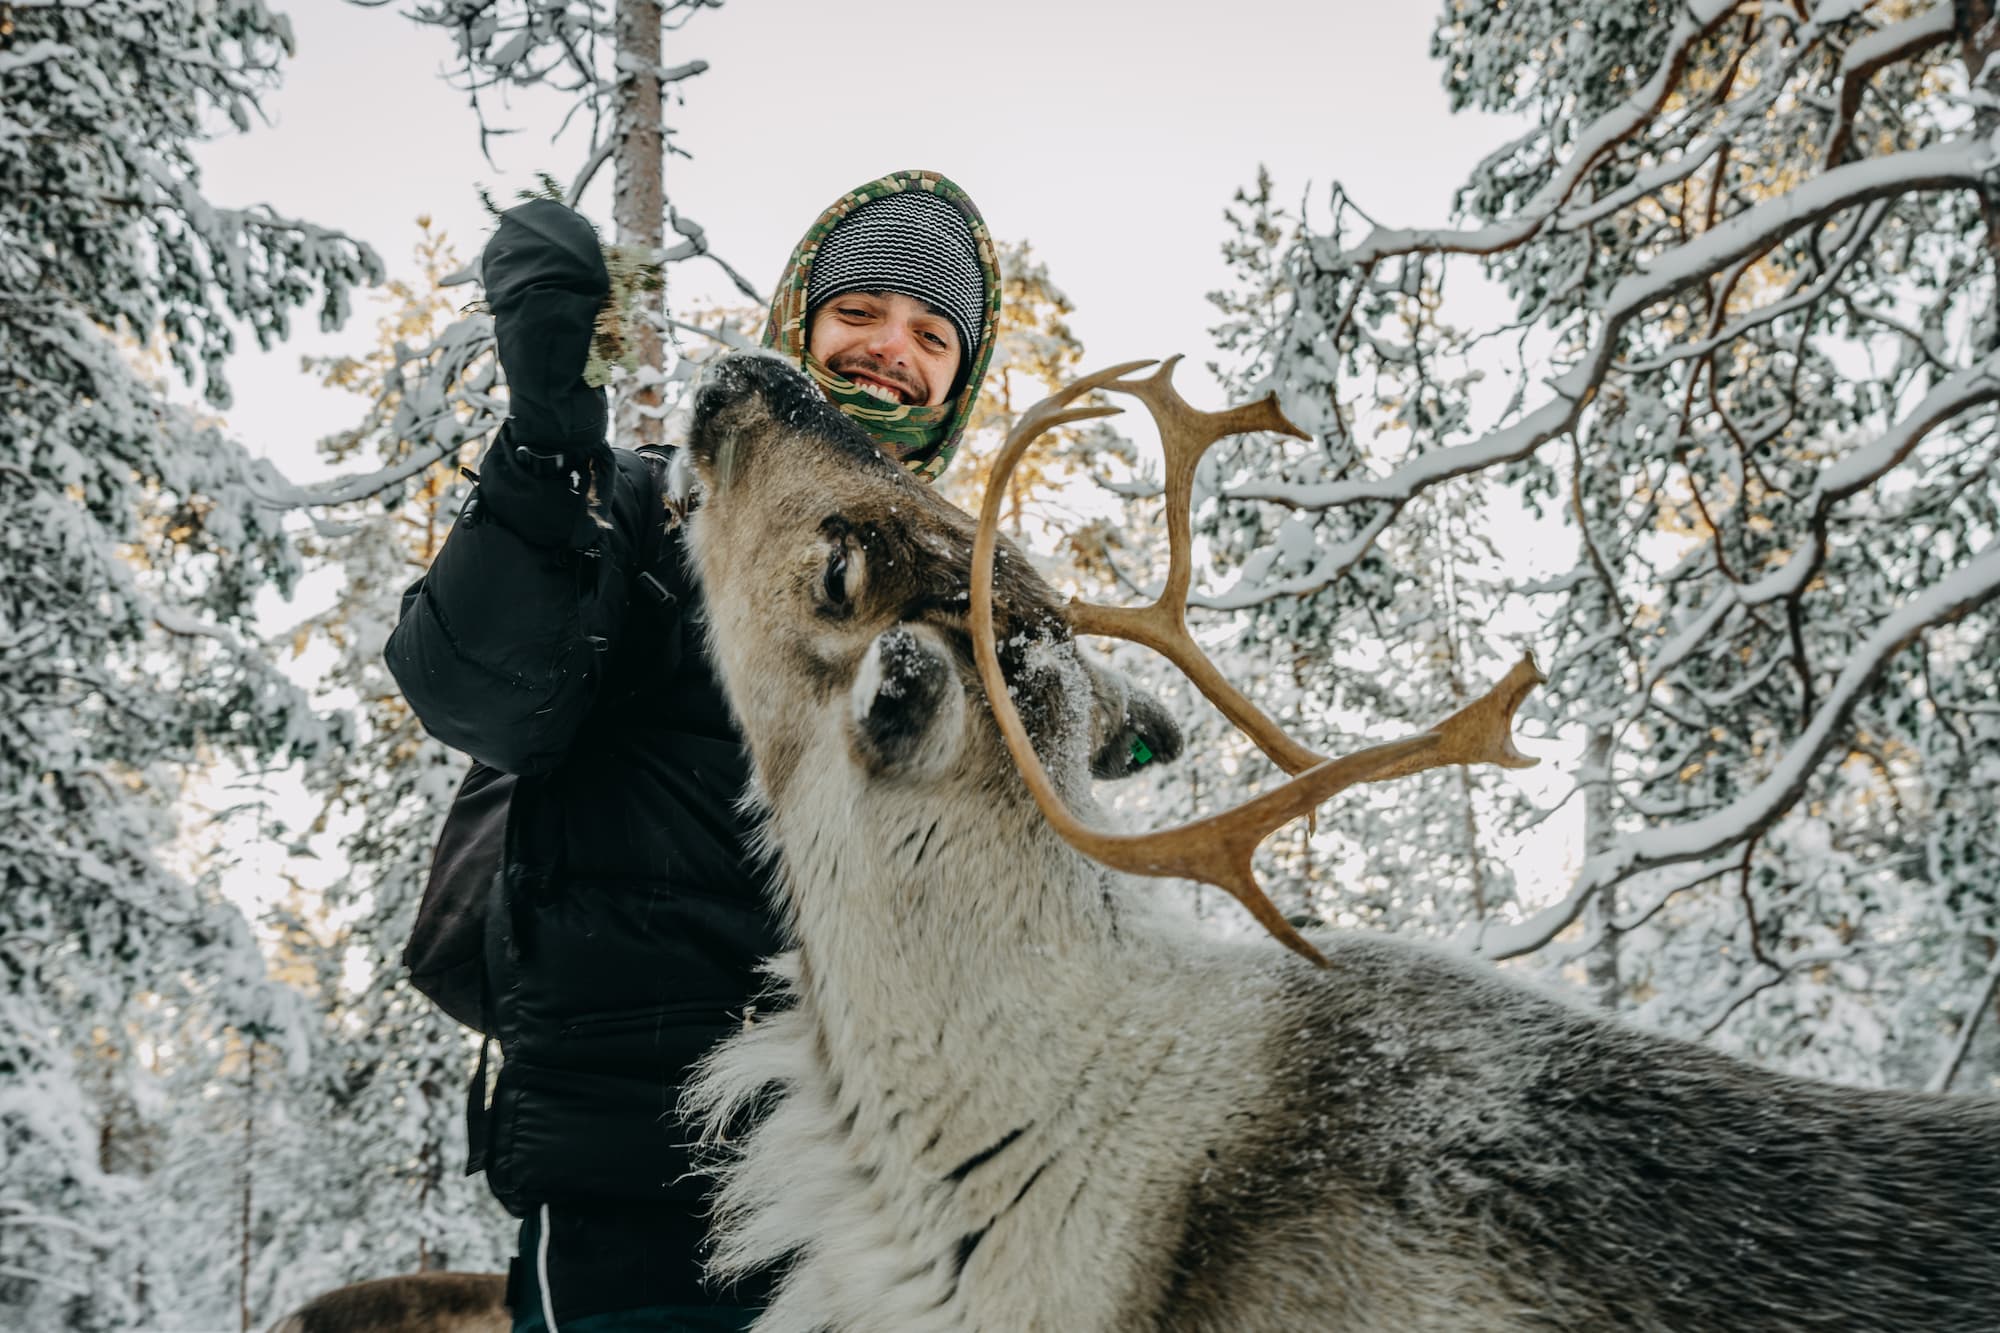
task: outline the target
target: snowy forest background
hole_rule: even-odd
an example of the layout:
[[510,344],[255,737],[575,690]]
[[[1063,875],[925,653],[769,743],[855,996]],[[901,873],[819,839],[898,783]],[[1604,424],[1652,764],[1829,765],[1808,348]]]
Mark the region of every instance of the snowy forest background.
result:
[[[1454,769],[1348,795],[1264,849],[1263,880],[1289,913],[1446,940],[1567,987],[1633,1021],[1795,1071],[1873,1086],[2000,1088],[2000,547],[2000,31],[1987,1],[1446,0],[1430,48],[1451,104],[1517,125],[1456,188],[1453,216],[1417,230],[1380,223],[1338,184],[1273,180],[1243,142],[1209,349],[1190,349],[1234,398],[1272,390],[1314,440],[1238,439],[1198,479],[1202,633],[1229,674],[1311,746],[1349,749],[1435,720],[1533,648],[1552,679],[1529,703],[1524,743],[1548,758],[1534,781]],[[408,989],[398,968],[438,822],[464,762],[418,729],[378,661],[401,591],[443,540],[504,397],[469,265],[483,238],[421,230],[411,259],[264,206],[234,207],[204,194],[198,146],[251,129],[293,42],[286,17],[260,0],[0,0],[0,1121],[0,1324],[16,1329],[252,1329],[322,1288],[389,1272],[502,1265],[513,1229],[462,1164],[461,1104],[476,1040]],[[729,249],[673,208],[649,105],[699,92],[701,26],[756,21],[754,1],[492,0],[356,1],[386,41],[428,41],[487,129],[506,90],[536,85],[577,112],[548,155],[570,197],[610,188],[605,223],[686,273]],[[1061,436],[1014,488],[1008,523],[1059,578],[1102,599],[1137,598],[1164,561],[1154,473],[1140,426],[1123,417]],[[321,441],[328,479],[297,484],[218,422],[239,331],[276,342],[301,319],[342,330],[350,351],[311,363],[322,382],[354,391],[352,424]],[[1008,312],[983,418],[946,491],[967,506],[1008,422],[1057,381],[1155,348],[1081,348],[1059,274],[1005,225]],[[1156,661],[1128,659],[1193,720],[1192,759],[1119,796],[1130,821],[1157,826],[1242,799],[1274,774]],[[621,386],[620,442],[666,432],[701,361],[755,325],[757,286],[730,273],[738,303],[688,305],[669,276],[657,366]],[[315,856],[323,869],[244,906],[242,868]],[[336,593],[273,617],[270,596],[315,579]],[[1234,905],[1189,892],[1211,929],[1244,929]]]

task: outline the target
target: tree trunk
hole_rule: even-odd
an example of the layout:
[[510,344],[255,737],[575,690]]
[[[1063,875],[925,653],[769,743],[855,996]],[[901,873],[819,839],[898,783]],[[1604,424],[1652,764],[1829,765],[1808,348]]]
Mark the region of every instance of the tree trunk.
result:
[[[1614,1012],[1620,1005],[1623,990],[1620,963],[1620,939],[1615,927],[1618,903],[1616,886],[1606,884],[1591,901],[1585,927],[1599,935],[1599,940],[1586,959],[1587,988],[1600,1006]],[[1611,793],[1612,730],[1601,725],[1591,730],[1584,756],[1585,815],[1584,844],[1587,857],[1608,850],[1615,840]]]
[[[418,1212],[420,1217],[429,1218],[431,1197],[441,1187],[445,1146],[434,1132],[427,1132],[418,1156],[419,1173]],[[444,1256],[431,1250],[428,1224],[419,1232],[417,1272],[428,1272],[448,1267]],[[424,1106],[424,1124],[435,1127],[434,1109],[439,1099],[440,1087],[432,1077],[425,1077],[419,1081],[419,1092]]]
[[256,1039],[246,1041],[246,1078],[242,1172],[240,1197],[239,1298],[240,1329],[246,1333],[252,1328],[249,1289],[253,1253],[252,1234],[254,1171],[254,1156],[256,1148]]
[[[2000,125],[2000,113],[1991,100],[2000,89],[2000,21],[1992,0],[1954,0],[1954,23],[1969,86],[1975,97],[1974,131],[1977,138],[1990,141]],[[2000,277],[2000,188],[1988,176],[1979,192],[1988,256]],[[2000,344],[2000,308],[1988,311],[1988,324],[1981,342],[1989,348]],[[2000,306],[2000,286],[1996,286],[1995,301]]]
[[[662,51],[662,12],[659,0],[619,0],[615,17],[619,79],[616,103],[617,143],[615,157],[614,218],[618,243],[657,253],[662,248],[664,219],[662,88],[659,74]],[[662,439],[660,377],[664,372],[664,346],[658,327],[642,320],[637,332],[640,384],[619,394],[616,428],[619,440],[629,446],[658,445]]]
[[1467,863],[1474,921],[1484,923],[1489,913],[1486,880],[1477,815],[1474,804],[1475,786],[1468,766],[1459,764],[1456,768],[1461,820],[1462,853]]

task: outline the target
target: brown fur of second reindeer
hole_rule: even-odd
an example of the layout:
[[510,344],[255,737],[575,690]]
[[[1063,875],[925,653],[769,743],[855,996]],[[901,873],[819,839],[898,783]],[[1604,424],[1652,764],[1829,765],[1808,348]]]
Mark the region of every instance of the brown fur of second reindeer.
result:
[[512,1317],[505,1303],[505,1275],[455,1272],[427,1272],[365,1281],[324,1293],[272,1325],[267,1333],[508,1333]]

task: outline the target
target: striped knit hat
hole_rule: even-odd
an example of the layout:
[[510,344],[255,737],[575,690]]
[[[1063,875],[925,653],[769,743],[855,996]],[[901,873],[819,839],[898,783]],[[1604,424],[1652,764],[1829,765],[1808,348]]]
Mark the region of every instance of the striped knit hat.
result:
[[854,209],[823,241],[812,268],[807,297],[808,311],[837,296],[857,291],[892,291],[915,298],[933,306],[953,324],[960,341],[962,365],[980,343],[987,300],[984,277],[970,225],[958,207],[934,194],[912,191],[884,196]]

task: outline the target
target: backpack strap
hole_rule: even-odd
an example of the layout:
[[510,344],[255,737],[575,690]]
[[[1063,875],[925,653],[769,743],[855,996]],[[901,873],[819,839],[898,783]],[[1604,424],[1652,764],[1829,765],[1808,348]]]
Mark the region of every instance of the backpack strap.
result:
[[468,1085],[465,1112],[468,1152],[464,1175],[476,1175],[485,1169],[490,1145],[490,1106],[488,1099],[489,1054],[493,1039],[489,1033],[482,1033],[477,1067]]
[[634,451],[646,462],[652,483],[652,490],[637,548],[634,579],[635,589],[645,591],[662,607],[672,607],[681,599],[658,575],[668,543],[667,536],[680,522],[679,510],[668,500],[667,491],[672,452],[664,447],[648,445]]

